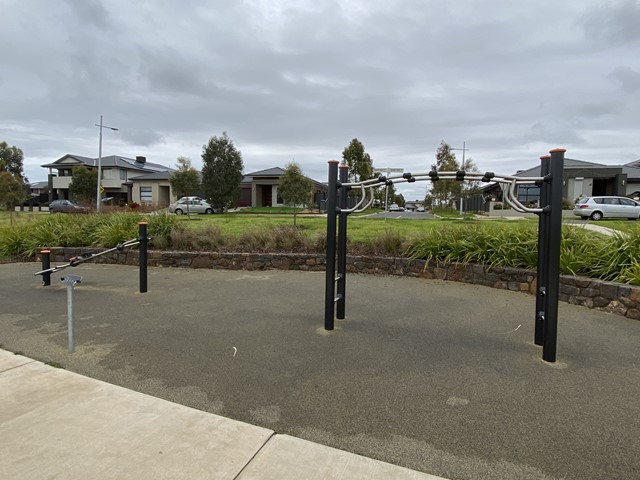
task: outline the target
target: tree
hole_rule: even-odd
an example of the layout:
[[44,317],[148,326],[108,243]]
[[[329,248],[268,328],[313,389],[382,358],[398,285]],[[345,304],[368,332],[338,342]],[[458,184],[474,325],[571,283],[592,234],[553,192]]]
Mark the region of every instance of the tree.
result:
[[344,149],[342,153],[344,164],[348,165],[349,169],[349,180],[355,182],[372,178],[373,172],[373,167],[372,160],[369,154],[365,152],[363,144],[355,137],[350,143],[349,146]]
[[13,211],[15,206],[23,203],[26,197],[25,185],[20,178],[17,177],[6,171],[0,171],[0,204],[4,205],[10,213],[10,223],[13,224]]
[[16,178],[19,178],[23,184],[27,184],[29,180],[24,176],[23,165],[23,152],[18,148],[14,146],[9,147],[5,140],[0,143],[0,172],[4,171],[9,173]]
[[97,170],[90,170],[83,166],[73,168],[72,179],[69,185],[69,193],[72,199],[76,202],[90,204],[95,201],[95,193],[97,189]]
[[[449,207],[454,206],[453,203],[461,194],[461,182],[456,180],[439,180],[432,183],[431,188],[431,194],[434,207],[439,206],[445,206]],[[431,165],[433,170],[440,171],[457,171],[460,167],[457,161],[454,153],[452,153],[450,145],[442,141],[436,153],[436,163]]]
[[[481,186],[481,182],[476,180],[472,181],[465,180],[467,181],[462,182],[461,189],[461,198],[468,198],[476,194],[480,191]],[[467,158],[464,162],[464,172],[470,172],[477,173],[480,171],[472,158]]]
[[296,224],[296,205],[303,205],[309,202],[311,199],[313,184],[309,178],[305,177],[299,165],[295,162],[291,162],[286,166],[285,173],[280,179],[278,185],[278,192],[287,205],[292,205],[294,209],[294,227]]
[[[199,190],[200,186],[200,176],[197,170],[193,167],[189,158],[181,156],[177,158],[177,170],[170,175],[170,184],[172,189],[178,198],[185,196],[189,196]],[[190,219],[189,204],[187,201],[187,214]]]
[[388,206],[388,204],[396,203],[395,198],[397,193],[395,188],[395,184],[392,183],[391,185],[379,187],[374,190],[374,194],[375,202],[379,205],[386,209]]
[[243,162],[241,152],[236,149],[225,131],[221,137],[213,136],[203,148],[202,159],[203,159],[202,180],[203,188],[208,201],[221,212],[237,203],[240,191],[239,185],[243,177]]

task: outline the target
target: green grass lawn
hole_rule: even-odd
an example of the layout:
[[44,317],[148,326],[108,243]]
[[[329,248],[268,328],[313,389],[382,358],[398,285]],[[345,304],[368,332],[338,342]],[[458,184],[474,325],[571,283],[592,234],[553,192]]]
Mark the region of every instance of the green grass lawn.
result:
[[27,223],[34,222],[49,215],[49,212],[36,212],[38,211],[31,212],[27,211],[21,212],[17,211],[11,212],[4,210],[0,210],[0,227],[8,226],[12,224],[23,224]]
[[[217,226],[224,235],[239,236],[248,230],[269,228],[278,225],[293,225],[293,214],[283,214],[271,215],[244,213],[227,213],[220,215],[200,215],[191,217],[191,221],[185,217],[179,218],[188,228],[197,230]],[[348,235],[351,242],[364,243],[371,241],[385,232],[391,230],[404,238],[418,237],[423,233],[431,230],[451,221],[443,220],[420,220],[406,219],[398,220],[379,218],[372,219],[360,216],[349,216],[348,223]],[[327,218],[320,216],[299,215],[296,221],[297,226],[310,238],[326,232]]]
[[[197,230],[218,227],[223,235],[239,236],[247,231],[271,228],[278,225],[293,225],[293,209],[275,207],[265,207],[254,209],[245,209],[239,212],[210,215],[175,216],[177,220],[189,229]],[[350,214],[348,222],[348,233],[350,241],[356,243],[368,243],[384,233],[391,231],[403,238],[407,239],[420,237],[424,233],[453,223],[458,224],[479,222],[472,217],[463,218],[451,211],[448,215],[436,220],[403,219],[399,220],[391,218],[369,218],[364,215]],[[50,216],[49,212],[14,212],[0,211],[0,228],[12,224],[25,224],[34,223]],[[308,238],[312,238],[326,232],[326,217],[311,215],[297,215],[296,224]],[[607,219],[596,222],[588,221],[594,224],[629,233],[640,229],[640,222],[614,219]],[[483,221],[501,225],[506,229],[516,228],[516,224],[526,223],[536,227],[538,218],[528,218],[522,221],[510,221],[498,218]]]
[[[54,215],[35,212],[0,212],[0,259],[7,259],[14,255],[32,255],[42,247],[63,246],[80,247],[84,246],[111,247],[137,236],[139,221],[147,222],[153,248],[192,251],[275,252],[321,253],[325,251],[327,219],[322,216],[302,215],[297,217],[297,228],[293,228],[293,214],[230,213],[189,217],[163,214],[124,213],[79,215]],[[408,218],[402,219],[350,216],[348,222],[349,251],[353,254],[400,256],[449,262],[478,263],[488,265],[536,268],[537,218],[514,221],[499,219],[470,219],[457,217],[433,220]],[[640,285],[640,222],[623,220],[592,222],[606,227],[625,231],[627,235],[607,236],[581,228],[573,228],[566,219],[561,248],[561,272]]]

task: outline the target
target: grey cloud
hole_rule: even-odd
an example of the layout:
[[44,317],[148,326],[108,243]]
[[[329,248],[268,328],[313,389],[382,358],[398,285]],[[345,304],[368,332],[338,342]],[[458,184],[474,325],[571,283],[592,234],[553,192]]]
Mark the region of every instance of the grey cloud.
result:
[[103,5],[101,0],[66,0],[66,2],[82,24],[105,29],[109,26],[109,16]]
[[617,82],[625,93],[634,93],[640,90],[640,72],[637,71],[627,66],[621,66],[615,68],[608,76]]
[[639,42],[640,38],[640,30],[638,26],[640,23],[640,3],[636,0],[623,0],[600,4],[592,9],[585,15],[584,26],[587,38],[605,40],[614,43]]
[[127,143],[133,145],[148,147],[164,143],[164,136],[160,132],[145,130],[124,130],[120,132],[123,141]]
[[[510,174],[512,163],[529,162],[556,145],[574,148],[577,159],[601,153],[606,141],[620,145],[616,152],[633,151],[638,145],[630,133],[640,101],[637,95],[636,71],[626,66],[636,51],[615,39],[624,25],[610,6],[596,30],[599,36],[582,35],[596,3],[579,1],[502,2],[389,0],[315,1],[184,1],[159,5],[118,0],[101,3],[70,2],[61,9],[48,2],[9,0],[14,17],[0,34],[0,42],[11,46],[4,61],[2,74],[0,137],[41,158],[71,152],[95,156],[98,135],[93,127],[100,115],[121,131],[107,138],[107,152],[131,156],[144,151],[152,160],[173,164],[178,154],[192,157],[197,164],[203,143],[226,130],[244,155],[248,171],[283,164],[295,157],[304,170],[326,176],[326,160],[339,157],[352,138],[359,137],[376,163],[420,168],[432,162],[440,139],[460,147],[464,140],[481,169],[504,164]],[[633,14],[632,3],[622,1],[620,11]],[[7,125],[24,126],[21,134]],[[609,131],[610,141],[597,136]]]

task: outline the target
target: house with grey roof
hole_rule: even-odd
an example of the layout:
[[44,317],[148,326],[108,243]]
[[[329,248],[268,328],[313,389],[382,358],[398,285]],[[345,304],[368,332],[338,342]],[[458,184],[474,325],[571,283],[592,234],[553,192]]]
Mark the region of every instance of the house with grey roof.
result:
[[[251,173],[245,175],[240,185],[241,190],[239,206],[243,207],[259,207],[284,206],[284,200],[278,195],[278,184],[281,177],[285,174],[285,170],[279,167],[274,167],[267,169],[258,171]],[[312,191],[314,203],[318,204],[322,199],[326,198],[327,185],[307,177],[313,184]]]
[[[608,165],[569,158],[565,158],[563,181],[563,198],[573,203],[579,196],[603,196],[629,196],[634,192],[640,190],[640,160],[622,165]],[[519,193],[519,199],[528,203],[539,200],[539,188],[526,188],[522,185]],[[539,164],[527,170],[517,172],[514,176],[540,176],[541,168]]]
[[[610,165],[573,159],[565,157],[563,177],[563,198],[573,204],[577,198],[583,196],[640,196],[640,160],[621,165]],[[502,191],[500,185],[495,183],[483,185],[478,195],[464,201],[470,205],[464,207],[466,211],[486,210],[490,208],[488,197],[501,203],[502,199]],[[518,185],[518,200],[525,205],[534,205],[538,203],[540,196],[540,188],[535,185]],[[539,164],[526,170],[520,170],[513,175],[520,177],[539,177],[541,173],[541,166]]]
[[104,189],[103,197],[113,197],[117,201],[129,203],[134,202],[165,206],[173,200],[169,180],[170,174],[175,170],[164,165],[148,162],[145,156],[138,156],[134,159],[115,155],[103,157],[100,159],[67,154],[54,162],[41,166],[49,169],[48,180],[49,200],[69,198],[69,185],[72,179],[73,169],[82,166],[91,169],[97,169],[99,163],[102,171],[102,185]]

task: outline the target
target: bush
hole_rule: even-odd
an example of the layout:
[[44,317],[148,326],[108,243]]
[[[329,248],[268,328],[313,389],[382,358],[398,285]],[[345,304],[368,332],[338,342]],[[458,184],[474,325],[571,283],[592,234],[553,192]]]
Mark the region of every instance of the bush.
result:
[[299,228],[291,225],[277,225],[273,227],[264,229],[252,229],[240,235],[237,241],[238,250],[243,251],[268,252],[308,252],[314,250],[313,244],[302,232]]
[[27,225],[16,225],[0,229],[0,256],[21,255],[32,256],[40,249],[50,247],[78,247],[89,246],[106,248],[113,247],[122,242],[137,238],[139,233],[138,223],[142,221],[148,221],[147,234],[154,240],[168,237],[171,232],[183,228],[175,217],[164,215],[153,215],[145,216],[129,213],[120,213],[103,215],[94,214],[88,215],[53,215],[45,217]]

